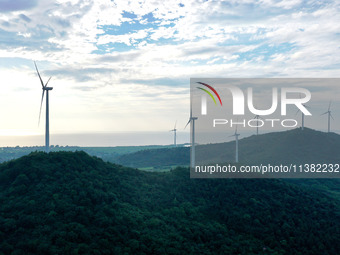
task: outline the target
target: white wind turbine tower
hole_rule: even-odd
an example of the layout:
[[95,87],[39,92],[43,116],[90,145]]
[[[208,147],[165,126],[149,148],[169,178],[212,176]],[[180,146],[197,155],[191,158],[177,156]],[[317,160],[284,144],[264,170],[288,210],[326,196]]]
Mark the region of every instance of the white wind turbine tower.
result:
[[328,111],[324,112],[326,113],[320,114],[323,115],[328,114],[328,134],[330,131],[330,118],[332,118],[334,120],[333,116],[332,116],[330,108],[331,106],[331,100],[329,103]]
[[177,132],[176,126],[177,122],[176,120],[175,125],[173,130],[170,130],[170,132],[174,132],[174,146],[176,147],[177,146],[176,141],[176,130]]
[[195,166],[195,120],[199,119],[197,117],[192,117],[192,99],[191,97],[190,112],[190,117],[188,122],[185,127],[186,128],[190,122],[191,124],[191,136],[192,134],[191,141],[191,167],[194,168]]
[[235,162],[238,163],[238,136],[241,135],[237,133],[237,125],[235,131],[234,135],[232,135],[229,137],[235,136],[236,149],[235,154]]
[[42,95],[40,108],[39,117],[39,122],[40,124],[40,120],[42,105],[43,101],[45,92],[46,90],[46,120],[45,139],[45,148],[46,152],[49,152],[49,91],[53,89],[53,87],[47,87],[48,84],[51,78],[51,76],[48,80],[44,86],[44,84],[41,77],[37,67],[36,63],[34,62],[36,70],[40,80],[42,87]]
[[[301,130],[304,130],[304,119],[305,115],[299,108],[296,113],[297,114],[300,110],[301,112],[302,117],[301,124]],[[307,109],[311,108],[309,107],[304,104],[301,105],[303,106]],[[301,98],[301,93],[300,95],[300,100]]]

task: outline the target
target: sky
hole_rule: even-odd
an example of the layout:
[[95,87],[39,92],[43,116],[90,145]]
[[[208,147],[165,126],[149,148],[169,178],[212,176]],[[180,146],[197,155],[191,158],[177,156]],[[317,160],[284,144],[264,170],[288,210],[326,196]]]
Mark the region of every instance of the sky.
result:
[[[173,128],[175,122],[182,133],[189,116],[190,77],[219,77],[266,78],[275,77],[332,78],[340,76],[340,2],[335,0],[316,1],[294,0],[232,0],[228,1],[194,0],[178,1],[74,0],[70,1],[62,0],[0,0],[0,136],[27,135],[44,135],[44,121],[38,126],[39,110],[42,90],[32,61],[36,62],[45,83],[51,75],[50,109],[51,135],[56,134],[168,131]],[[334,108],[333,115],[335,119],[340,120],[340,112]]]

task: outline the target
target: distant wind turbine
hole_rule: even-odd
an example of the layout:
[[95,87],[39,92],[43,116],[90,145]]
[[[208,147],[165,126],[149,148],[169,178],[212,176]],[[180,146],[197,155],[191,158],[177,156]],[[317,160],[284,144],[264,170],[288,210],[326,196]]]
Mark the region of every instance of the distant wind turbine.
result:
[[237,127],[236,125],[235,133],[229,137],[235,136],[236,147],[235,150],[236,148],[235,153],[235,162],[238,163],[238,136],[241,135],[237,133]]
[[170,132],[174,132],[174,146],[176,147],[177,146],[176,141],[176,130],[177,132],[176,126],[177,122],[176,120],[175,125],[173,130],[170,130]]
[[185,128],[187,127],[190,122],[191,124],[191,136],[192,134],[191,141],[191,167],[195,168],[195,120],[199,119],[197,117],[193,117],[192,112],[192,98],[191,100],[190,111],[190,115],[189,120],[186,125]]
[[331,108],[331,100],[329,103],[328,111],[324,112],[326,113],[321,114],[321,116],[327,114],[328,114],[328,132],[330,132],[330,118],[332,118],[334,120],[333,116],[332,116],[330,108]]
[[256,119],[257,121],[257,128],[256,126],[257,130],[256,131],[256,135],[260,134],[259,133],[259,127],[258,122],[259,124],[259,119],[263,119],[258,115],[254,115],[256,116],[252,119]]
[[41,110],[45,92],[46,90],[46,120],[45,139],[45,148],[46,152],[49,152],[49,91],[53,89],[53,87],[47,87],[48,84],[51,78],[51,76],[48,80],[44,86],[44,84],[37,67],[36,63],[34,62],[36,70],[40,80],[42,87],[42,95],[40,109],[39,116],[39,120],[38,124],[40,124]]
[[[304,130],[304,119],[305,115],[299,108],[296,113],[297,115],[300,110],[301,112],[302,117],[301,124],[301,130]],[[307,109],[311,108],[309,107],[304,104],[301,105],[303,106]],[[301,93],[300,95],[300,100],[301,98]]]

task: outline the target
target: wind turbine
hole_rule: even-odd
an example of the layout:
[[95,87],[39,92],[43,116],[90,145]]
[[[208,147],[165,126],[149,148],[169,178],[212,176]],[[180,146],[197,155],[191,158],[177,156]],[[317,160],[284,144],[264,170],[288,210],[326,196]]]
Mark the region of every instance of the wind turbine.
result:
[[259,124],[259,119],[263,119],[258,115],[254,115],[256,116],[252,119],[256,119],[257,121],[257,125],[256,130],[257,128],[256,133],[257,136],[259,133],[259,127],[258,122]]
[[175,125],[173,130],[170,130],[170,132],[174,132],[174,146],[176,147],[177,146],[176,143],[176,130],[177,132],[176,126],[177,122],[176,120]]
[[236,125],[235,133],[229,137],[235,136],[236,147],[235,156],[235,162],[238,163],[238,136],[241,135],[237,133],[237,127]]
[[44,97],[45,92],[46,90],[46,120],[45,137],[45,148],[46,152],[49,152],[49,91],[53,89],[53,87],[47,87],[48,84],[51,78],[51,76],[48,80],[44,86],[44,84],[37,67],[36,63],[34,62],[36,70],[40,80],[42,87],[42,95],[40,108],[39,117],[39,121],[38,123],[40,124],[41,111]]
[[330,118],[332,118],[334,120],[333,116],[332,116],[330,108],[331,106],[331,100],[329,103],[328,111],[324,112],[326,113],[321,114],[321,116],[327,114],[328,114],[328,134],[330,131]]
[[[296,116],[298,112],[301,111],[302,118],[301,123],[301,130],[304,130],[304,119],[305,115],[299,108],[296,113]],[[306,109],[311,108],[309,107],[304,104],[301,105],[304,106]],[[300,100],[301,98],[301,93],[300,95]]]
[[191,141],[191,167],[194,168],[195,166],[195,120],[199,119],[197,117],[193,117],[192,112],[192,100],[191,98],[190,111],[190,115],[188,123],[186,124],[185,128],[187,127],[190,122],[191,124],[191,136],[192,134]]

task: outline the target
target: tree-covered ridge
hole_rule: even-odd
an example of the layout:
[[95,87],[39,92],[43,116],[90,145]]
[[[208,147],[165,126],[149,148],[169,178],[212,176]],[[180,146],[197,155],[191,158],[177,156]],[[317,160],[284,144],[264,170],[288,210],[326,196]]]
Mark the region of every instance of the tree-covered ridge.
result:
[[[59,151],[80,151],[78,150],[84,151],[90,155],[98,157],[103,159],[104,161],[115,162],[118,157],[125,154],[132,153],[142,150],[164,148],[170,148],[174,145],[155,145],[133,146],[126,146],[104,147],[90,147],[68,146],[61,146],[55,145],[50,146],[50,151],[56,152]],[[27,155],[32,152],[37,151],[45,151],[45,146],[41,146],[21,147],[18,146],[14,147],[4,147],[0,148],[0,163],[21,157]],[[177,146],[183,146],[182,144]]]
[[[333,133],[326,133],[306,128],[303,130],[297,129],[281,132],[277,132],[260,135],[255,135],[239,140],[239,162],[246,164],[259,164],[264,163],[283,164],[324,163],[340,163],[340,135]],[[203,146],[197,146],[196,154],[202,161],[227,162],[233,162],[235,157],[235,142],[214,144]]]
[[[326,133],[306,128],[303,130],[297,129],[281,132],[277,132],[251,136],[239,140],[239,162],[242,164],[292,164],[315,163],[340,163],[340,135],[333,133]],[[180,147],[182,148],[156,149],[143,150],[118,156],[115,161],[121,164],[139,168],[143,167],[162,166],[166,167],[180,165],[189,165],[190,155],[190,147]],[[196,145],[196,160],[199,164],[215,162],[216,163],[230,163],[235,161],[235,141],[214,144],[200,145]]]
[[151,167],[155,168],[160,167],[165,167],[189,165],[190,155],[190,147],[174,147],[172,148],[148,149],[122,155],[118,157],[115,161],[118,163],[126,166],[142,168],[145,167]]
[[164,173],[151,173],[103,162],[82,152],[55,152],[53,153],[35,153],[0,165],[0,254],[337,254],[339,247],[340,229],[338,200],[332,199],[326,194],[276,180],[206,180],[189,179],[189,169],[180,168]]

